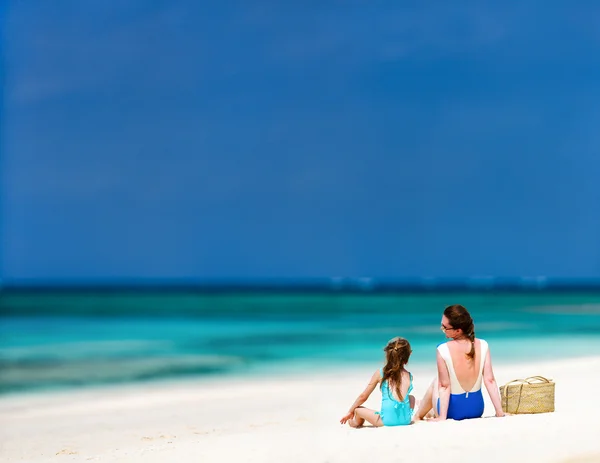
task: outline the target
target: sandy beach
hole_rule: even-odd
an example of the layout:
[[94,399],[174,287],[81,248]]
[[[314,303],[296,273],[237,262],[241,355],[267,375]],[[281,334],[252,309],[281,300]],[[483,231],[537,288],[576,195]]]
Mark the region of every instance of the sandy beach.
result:
[[[293,376],[145,384],[65,392],[42,393],[7,396],[0,399],[2,422],[0,455],[3,462],[196,462],[296,462],[435,461],[456,462],[463,461],[600,462],[600,441],[597,422],[600,415],[600,404],[596,396],[600,386],[600,357],[495,366],[498,384],[520,377],[542,375],[556,380],[556,413],[495,418],[487,393],[484,418],[460,422],[424,423],[405,427],[352,429],[339,424],[339,420],[366,383],[375,368],[361,366],[351,371],[317,373]],[[434,368],[412,367],[416,398],[423,394],[434,373]],[[381,397],[376,389],[366,405],[377,409]]]

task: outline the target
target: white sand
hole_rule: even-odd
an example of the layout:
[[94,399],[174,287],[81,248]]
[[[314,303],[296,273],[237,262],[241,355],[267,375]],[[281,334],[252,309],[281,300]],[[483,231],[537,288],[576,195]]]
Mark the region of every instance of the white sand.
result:
[[[553,378],[556,384],[556,413],[470,420],[461,422],[423,423],[407,427],[353,429],[339,424],[339,420],[364,386],[377,366],[340,373],[321,373],[298,377],[218,381],[119,387],[64,393],[11,396],[0,399],[0,461],[5,462],[180,462],[395,462],[475,462],[600,462],[600,357],[543,363],[495,367],[498,383],[538,374]],[[434,374],[433,366],[427,369],[414,368],[416,397],[420,398]],[[377,408],[381,397],[377,389],[366,405]],[[494,415],[487,393],[485,416]]]

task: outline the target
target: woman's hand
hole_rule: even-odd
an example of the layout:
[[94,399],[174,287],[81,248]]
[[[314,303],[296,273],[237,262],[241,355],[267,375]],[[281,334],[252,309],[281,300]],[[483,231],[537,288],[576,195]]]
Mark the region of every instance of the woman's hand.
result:
[[349,412],[347,415],[343,416],[340,420],[340,422],[342,425],[346,423],[346,422],[354,417],[354,412]]

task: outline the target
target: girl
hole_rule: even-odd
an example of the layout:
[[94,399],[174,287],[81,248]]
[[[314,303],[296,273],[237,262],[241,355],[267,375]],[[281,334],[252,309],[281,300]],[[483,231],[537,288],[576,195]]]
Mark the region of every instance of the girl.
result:
[[[341,418],[340,423],[344,425],[347,421],[350,427],[359,428],[367,421],[375,427],[407,425],[411,424],[412,412],[415,401],[413,396],[409,395],[413,388],[412,381],[412,374],[404,368],[407,363],[412,352],[409,342],[405,338],[397,337],[389,341],[384,349],[386,356],[386,363],[384,367],[374,373],[367,387],[357,398],[345,416]],[[369,397],[379,383],[382,395],[381,411],[379,412],[361,406]]]

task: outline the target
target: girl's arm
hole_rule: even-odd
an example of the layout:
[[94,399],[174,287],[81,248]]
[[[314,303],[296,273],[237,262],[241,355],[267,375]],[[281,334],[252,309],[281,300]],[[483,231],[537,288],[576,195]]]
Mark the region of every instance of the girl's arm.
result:
[[498,387],[495,378],[492,367],[491,356],[489,348],[488,349],[485,360],[484,367],[483,376],[485,385],[496,412],[496,417],[501,417],[506,416],[502,408],[500,395]]
[[350,408],[347,414],[340,421],[341,424],[345,424],[349,419],[353,418],[354,412],[357,408],[363,404],[368,399],[375,388],[379,383],[381,379],[381,375],[378,369],[373,375],[364,391],[359,395]]
[[447,366],[439,351],[437,353],[438,385],[440,406],[439,415],[437,420],[446,420],[449,405],[450,395],[450,378]]

